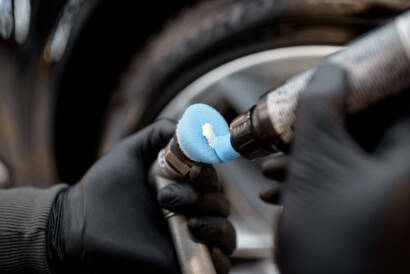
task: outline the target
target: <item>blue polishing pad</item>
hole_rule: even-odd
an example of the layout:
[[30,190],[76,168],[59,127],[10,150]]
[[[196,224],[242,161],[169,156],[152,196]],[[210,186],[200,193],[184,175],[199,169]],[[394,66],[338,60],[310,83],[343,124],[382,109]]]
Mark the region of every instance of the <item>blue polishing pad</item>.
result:
[[[230,139],[230,133],[228,124],[220,113],[208,105],[202,104],[194,104],[187,108],[177,126],[176,134],[180,148],[185,154],[190,159],[197,162],[212,164],[230,161],[239,156],[232,146]],[[204,132],[209,133],[204,135]]]

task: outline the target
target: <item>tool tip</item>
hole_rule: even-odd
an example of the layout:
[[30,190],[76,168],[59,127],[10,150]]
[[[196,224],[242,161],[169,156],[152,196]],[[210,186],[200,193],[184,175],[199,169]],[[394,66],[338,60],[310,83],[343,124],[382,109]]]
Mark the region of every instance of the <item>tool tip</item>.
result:
[[179,145],[184,154],[193,161],[212,164],[231,161],[240,155],[233,149],[231,144],[229,127],[227,123],[220,113],[208,105],[202,104],[194,104],[187,108],[178,124],[176,133]]

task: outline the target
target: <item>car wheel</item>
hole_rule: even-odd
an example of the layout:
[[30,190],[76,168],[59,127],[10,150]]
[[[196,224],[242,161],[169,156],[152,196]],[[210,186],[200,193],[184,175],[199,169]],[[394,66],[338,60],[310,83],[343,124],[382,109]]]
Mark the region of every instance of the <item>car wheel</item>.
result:
[[[324,57],[339,50],[343,45],[365,32],[384,22],[404,8],[399,2],[381,1],[331,1],[220,0],[203,1],[185,10],[176,18],[168,22],[160,33],[152,37],[142,51],[137,52],[110,101],[100,153],[104,153],[122,138],[161,117],[165,117],[177,120],[188,105],[199,102],[207,103],[221,112],[228,121],[254,104],[260,95],[297,73],[314,65]],[[240,258],[234,262],[233,273],[272,273],[276,269],[271,262],[273,245],[272,230],[276,216],[281,209],[264,205],[258,198],[258,193],[272,183],[261,176],[259,162],[249,163],[242,159],[216,166],[233,208],[232,220],[238,233],[238,248],[233,257]]]

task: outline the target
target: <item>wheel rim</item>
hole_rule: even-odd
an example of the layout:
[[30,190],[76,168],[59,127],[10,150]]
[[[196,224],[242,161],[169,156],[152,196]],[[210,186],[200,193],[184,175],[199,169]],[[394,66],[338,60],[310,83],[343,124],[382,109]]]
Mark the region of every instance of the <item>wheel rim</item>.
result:
[[[218,109],[228,120],[235,115],[243,112],[253,105],[262,94],[290,77],[315,65],[324,57],[341,49],[343,47],[333,46],[311,45],[313,46],[298,46],[274,49],[256,53],[233,60],[216,68],[197,79],[175,96],[163,110],[159,117],[177,120],[188,106],[194,103],[206,103]],[[230,163],[226,163],[215,166],[232,206],[232,214],[230,218],[236,228],[238,246],[234,256],[242,258],[270,258],[273,245],[272,231],[273,226],[280,208],[266,205],[258,198],[258,192],[268,187],[272,182],[262,176],[259,168],[258,161],[251,163],[242,159],[238,159]]]

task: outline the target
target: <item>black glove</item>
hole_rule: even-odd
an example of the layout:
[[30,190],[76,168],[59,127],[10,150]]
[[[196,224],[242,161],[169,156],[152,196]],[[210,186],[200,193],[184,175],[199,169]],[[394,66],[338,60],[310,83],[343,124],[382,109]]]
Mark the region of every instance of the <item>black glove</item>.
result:
[[[410,115],[403,116],[401,120],[386,130],[384,135],[371,152],[365,149],[354,140],[347,130],[345,112],[345,93],[348,89],[346,73],[340,68],[333,65],[324,65],[320,67],[300,99],[295,127],[295,137],[288,164],[286,184],[282,194],[283,213],[279,221],[276,257],[281,273],[343,274],[368,273],[410,273],[410,219],[408,215],[410,208]],[[369,123],[378,121],[367,120]]]
[[288,161],[288,156],[283,154],[276,154],[278,155],[273,155],[266,158],[261,163],[262,174],[266,177],[272,180],[272,184],[267,189],[260,193],[260,198],[264,201],[271,204],[279,204],[284,187],[283,183],[287,182],[286,181]]
[[[48,248],[50,264],[56,273],[180,273],[177,260],[167,226],[153,190],[148,185],[148,171],[160,149],[166,146],[175,131],[175,124],[169,121],[161,120],[123,141],[89,170],[80,182],[61,193],[54,202],[49,219]],[[185,184],[170,186],[161,190],[158,195],[162,206],[184,212],[190,207],[189,226],[192,233],[211,248],[218,273],[227,273],[229,269],[228,256],[235,247],[235,233],[229,221],[225,218],[229,212],[229,204],[223,196],[217,193],[221,188],[211,166],[203,166],[193,169],[190,175],[195,185]]]

